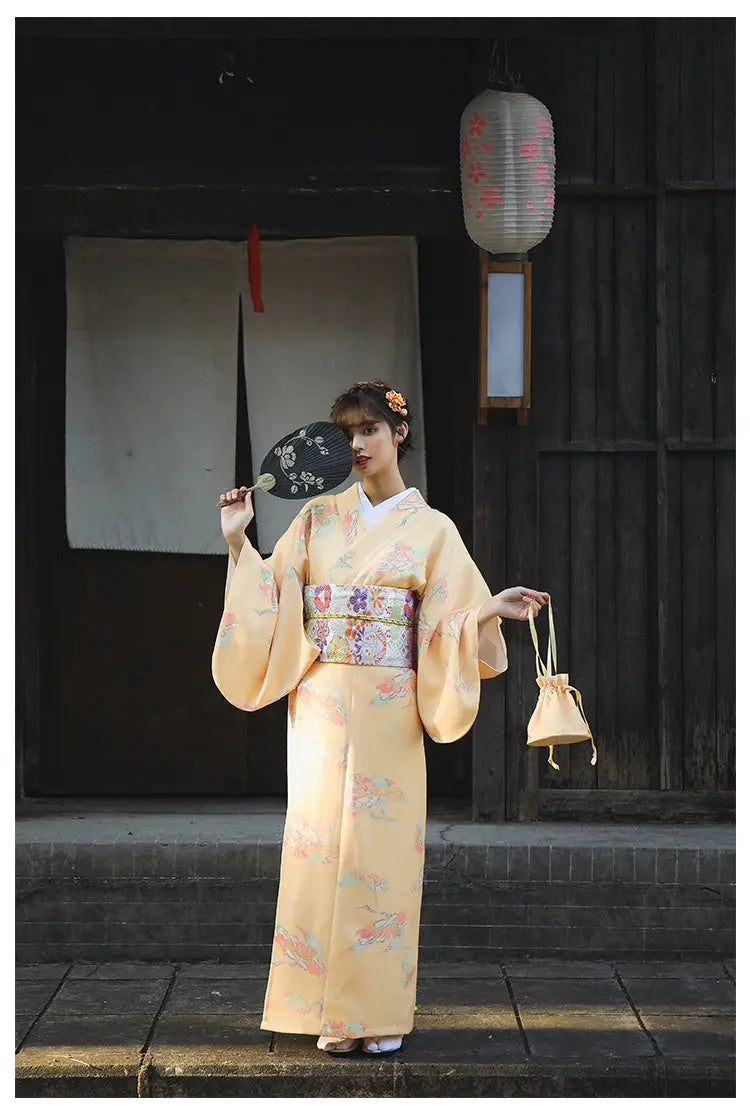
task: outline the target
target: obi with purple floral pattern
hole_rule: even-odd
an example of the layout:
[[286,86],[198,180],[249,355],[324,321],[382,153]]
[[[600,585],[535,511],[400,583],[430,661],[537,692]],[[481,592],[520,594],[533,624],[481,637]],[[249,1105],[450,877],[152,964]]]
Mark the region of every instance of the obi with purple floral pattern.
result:
[[303,592],[305,629],[308,638],[319,647],[321,661],[368,666],[414,668],[414,619],[419,596],[413,591],[384,586],[326,584],[305,586]]

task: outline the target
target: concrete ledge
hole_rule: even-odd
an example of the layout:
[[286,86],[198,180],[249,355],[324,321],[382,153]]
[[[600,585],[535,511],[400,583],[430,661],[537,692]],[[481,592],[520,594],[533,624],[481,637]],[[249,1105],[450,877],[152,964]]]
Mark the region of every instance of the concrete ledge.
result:
[[[734,955],[735,830],[732,825],[518,824],[472,824],[448,815],[428,820],[422,916],[421,956],[425,963],[489,961],[502,954],[590,956],[612,953],[636,956]],[[67,960],[222,960],[264,964],[269,957],[276,903],[284,816],[281,804],[260,802],[132,802],[118,803],[36,801],[20,805],[17,827],[17,939],[19,964]]]

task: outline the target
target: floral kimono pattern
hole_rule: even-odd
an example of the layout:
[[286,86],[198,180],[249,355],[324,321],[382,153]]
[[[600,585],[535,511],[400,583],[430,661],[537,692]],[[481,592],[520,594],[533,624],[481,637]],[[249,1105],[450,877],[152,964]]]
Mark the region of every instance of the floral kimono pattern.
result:
[[[235,567],[230,556],[224,610],[213,654],[213,677],[222,694],[236,707],[250,712],[288,695],[288,800],[276,921],[262,1028],[279,1032],[321,1034],[348,1037],[407,1034],[413,1027],[426,826],[426,782],[423,734],[442,744],[455,741],[470,731],[478,709],[481,682],[507,669],[506,648],[498,618],[478,626],[478,613],[491,594],[452,521],[412,490],[369,529],[361,521],[356,484],[340,494],[314,498],[305,505],[265,561],[246,540]],[[414,669],[320,660],[320,644],[306,634],[303,605],[306,587],[313,587],[323,610],[327,586],[400,588],[415,593]],[[377,612],[378,592],[362,595],[361,609]]]

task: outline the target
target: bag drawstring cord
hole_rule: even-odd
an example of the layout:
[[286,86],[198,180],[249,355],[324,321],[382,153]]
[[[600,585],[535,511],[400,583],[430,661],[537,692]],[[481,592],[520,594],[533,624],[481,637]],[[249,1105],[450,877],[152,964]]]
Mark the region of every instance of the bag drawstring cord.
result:
[[[557,674],[557,656],[556,639],[551,599],[548,602],[548,620],[549,630],[547,654],[547,666],[543,663],[540,656],[538,640],[533,614],[529,613],[528,619],[535,651],[538,674],[542,677],[549,677]],[[593,751],[590,764],[594,766],[597,762],[597,751],[592,732],[585,715],[580,691],[571,685],[567,685],[566,689],[573,694],[578,706],[585,725],[590,735]],[[548,746],[548,763],[558,771],[560,767],[554,760],[554,744]]]

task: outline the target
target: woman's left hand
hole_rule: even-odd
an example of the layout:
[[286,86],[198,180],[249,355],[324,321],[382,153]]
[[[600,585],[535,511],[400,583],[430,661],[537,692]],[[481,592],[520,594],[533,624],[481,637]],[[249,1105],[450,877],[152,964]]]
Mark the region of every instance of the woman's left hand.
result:
[[493,602],[497,608],[496,613],[498,617],[521,621],[527,621],[530,615],[536,618],[541,608],[548,603],[550,597],[548,593],[539,591],[521,586],[508,588],[493,596]]

